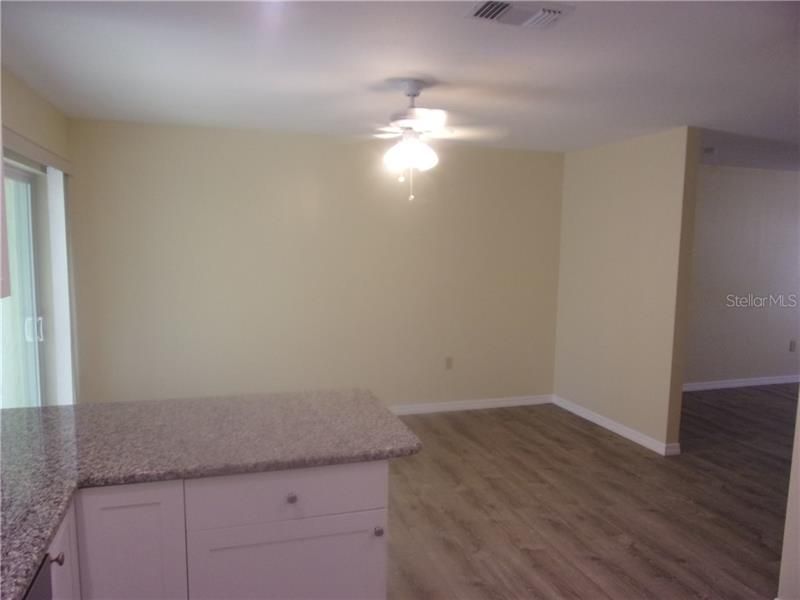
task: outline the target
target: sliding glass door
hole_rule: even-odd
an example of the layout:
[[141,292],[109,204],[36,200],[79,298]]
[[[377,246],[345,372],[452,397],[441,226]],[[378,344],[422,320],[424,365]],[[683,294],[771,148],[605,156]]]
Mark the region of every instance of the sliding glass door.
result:
[[56,404],[71,404],[74,397],[72,363],[72,337],[63,172],[51,168],[40,170],[17,167],[4,163],[3,200],[0,206],[0,354],[0,408]]
[[39,345],[43,336],[43,325],[37,306],[33,230],[33,175],[6,167],[4,171],[4,202],[2,208],[3,221],[0,228],[2,261],[2,294],[0,298],[0,346],[2,353],[0,364],[0,404],[3,408],[23,406],[37,406],[41,404]]

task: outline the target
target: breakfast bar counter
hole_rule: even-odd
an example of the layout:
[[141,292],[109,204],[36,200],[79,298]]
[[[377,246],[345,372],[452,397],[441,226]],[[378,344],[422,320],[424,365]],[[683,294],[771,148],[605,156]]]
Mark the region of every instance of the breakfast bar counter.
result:
[[415,454],[422,447],[417,437],[367,390],[286,393],[195,399],[88,404],[73,406],[0,410],[2,429],[2,497],[0,543],[0,598],[10,600],[23,598],[77,490],[84,488],[257,473],[385,460]]

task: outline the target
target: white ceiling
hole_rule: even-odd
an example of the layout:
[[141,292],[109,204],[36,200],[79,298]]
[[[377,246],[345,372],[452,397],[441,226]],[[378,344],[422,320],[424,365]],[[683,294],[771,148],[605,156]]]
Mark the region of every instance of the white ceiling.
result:
[[399,93],[379,89],[384,78],[422,74],[444,82],[423,94],[421,105],[452,110],[460,123],[495,127],[506,134],[494,144],[552,150],[573,149],[684,124],[786,141],[798,140],[798,3],[744,2],[662,2],[578,3],[576,11],[550,29],[537,31],[464,18],[472,3],[452,2],[192,3],[87,2],[24,3],[2,2],[2,63],[72,117],[215,125],[365,136],[405,102]]

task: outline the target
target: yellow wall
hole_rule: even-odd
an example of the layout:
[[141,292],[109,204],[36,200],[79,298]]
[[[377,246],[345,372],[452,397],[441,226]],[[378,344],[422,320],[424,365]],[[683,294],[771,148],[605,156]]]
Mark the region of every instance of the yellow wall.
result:
[[680,327],[677,277],[684,187],[688,132],[686,128],[566,155],[533,152],[490,149],[454,144],[440,147],[441,165],[417,180],[417,202],[406,202],[407,189],[382,171],[380,156],[388,144],[250,131],[67,120],[13,77],[4,72],[3,110],[18,131],[71,160],[70,213],[79,352],[79,401],[104,401],[358,385],[372,389],[388,403],[401,404],[555,393],[662,441],[676,438],[680,404]]
[[17,134],[63,159],[68,158],[68,120],[61,112],[35,92],[22,81],[6,69],[2,69],[2,124]]
[[[261,132],[79,121],[71,124],[70,149],[74,171],[70,191],[72,240],[78,312],[81,402],[362,385],[392,404],[551,393],[553,372],[562,159],[558,154],[484,149],[455,144],[441,147],[441,165],[419,178],[416,202],[406,201],[407,189],[383,171],[379,161],[387,143],[339,141],[323,137],[274,135]],[[453,357],[453,370],[444,369],[447,356]]]
[[800,274],[797,261],[799,208],[799,172],[704,165],[699,170],[692,278],[686,381],[697,382],[798,374],[798,353],[789,352],[789,340],[797,340],[800,329],[800,305],[793,308],[773,305],[762,308],[729,307],[727,295],[760,297],[783,294],[786,304],[790,303],[790,295],[800,293]]
[[[680,405],[682,323],[675,318],[683,313],[685,280],[679,285],[680,260],[688,254],[681,255],[681,237],[690,234],[692,201],[687,192],[694,159],[694,135],[685,127],[605,146],[567,153],[564,171],[555,381],[555,394],[664,443],[677,443]],[[685,265],[681,277],[687,275]]]

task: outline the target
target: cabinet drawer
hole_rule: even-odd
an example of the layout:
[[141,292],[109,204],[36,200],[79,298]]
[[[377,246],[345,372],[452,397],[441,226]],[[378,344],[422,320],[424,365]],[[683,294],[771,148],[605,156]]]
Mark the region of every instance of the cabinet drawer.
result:
[[243,599],[278,600],[384,600],[386,596],[386,563],[387,543],[383,529],[386,525],[386,510],[377,510],[218,529],[188,531],[189,596],[194,600]]
[[369,462],[262,473],[185,480],[186,523],[189,530],[220,528],[384,508],[388,500],[388,465],[386,461]]

